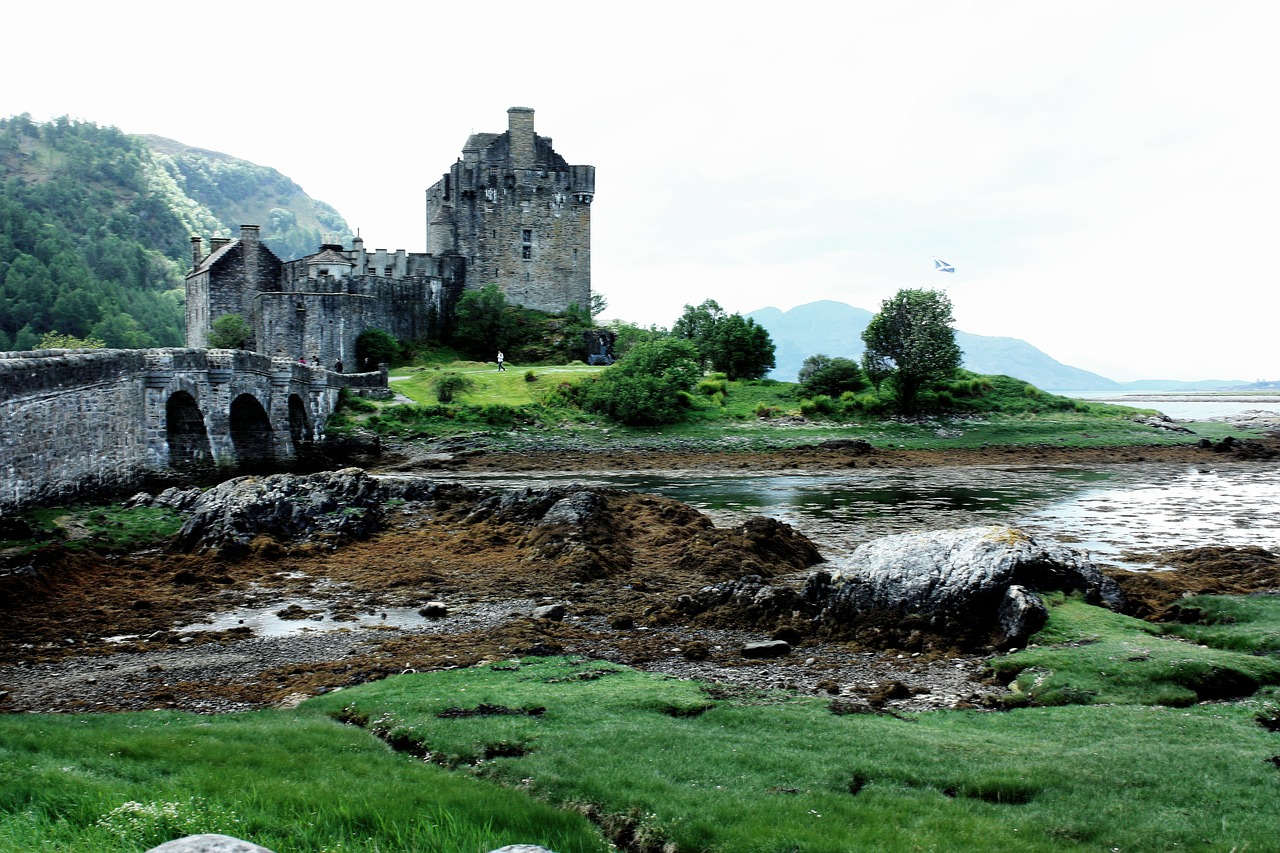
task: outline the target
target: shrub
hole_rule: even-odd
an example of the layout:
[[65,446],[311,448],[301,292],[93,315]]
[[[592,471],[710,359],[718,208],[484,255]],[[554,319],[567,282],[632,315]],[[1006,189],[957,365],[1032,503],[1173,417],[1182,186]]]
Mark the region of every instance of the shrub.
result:
[[226,314],[213,321],[208,338],[208,344],[210,348],[221,349],[241,349],[252,335],[252,331],[244,317],[239,314]]
[[359,369],[374,369],[378,365],[384,363],[395,366],[406,361],[406,347],[387,332],[377,329],[368,329],[359,335],[356,342],[356,352]]
[[623,358],[600,374],[596,381],[582,384],[583,406],[627,425],[662,425],[680,420],[691,403],[689,394],[700,374],[697,349],[688,341],[669,338],[638,344]]
[[527,382],[533,382],[537,381],[538,377],[533,370],[527,370],[524,375],[524,380]]
[[819,395],[838,396],[843,393],[861,391],[869,384],[862,370],[856,362],[846,358],[827,358],[823,356],[810,356],[801,372],[800,391],[804,396],[815,397]]
[[444,372],[432,380],[432,389],[441,403],[450,403],[454,401],[457,395],[466,393],[474,389],[474,382],[469,378],[461,374],[450,372]]

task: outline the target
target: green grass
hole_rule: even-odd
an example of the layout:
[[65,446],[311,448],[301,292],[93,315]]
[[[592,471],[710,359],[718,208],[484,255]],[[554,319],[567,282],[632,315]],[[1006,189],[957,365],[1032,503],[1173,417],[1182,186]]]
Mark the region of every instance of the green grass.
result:
[[1274,644],[1276,623],[1280,618],[1280,600],[1258,601],[1259,622],[1271,628],[1251,639],[1236,625],[1218,625],[1216,634],[1198,626],[1173,625],[1166,630],[1192,636],[1194,641],[1162,635],[1163,627],[1087,605],[1075,598],[1050,597],[1050,618],[1044,630],[1032,637],[1027,649],[991,661],[993,670],[1014,679],[1015,701],[1044,705],[1095,703],[1116,704],[1159,704],[1182,708],[1202,700],[1252,695],[1261,685],[1280,685],[1280,658],[1264,654],[1263,636]]
[[135,853],[177,836],[217,831],[250,840],[276,851],[483,851],[518,842],[538,843],[558,851],[604,851],[599,835],[583,818],[540,804],[520,793],[395,754],[369,734],[317,715],[282,711],[212,716],[159,712],[89,716],[16,715],[0,717],[0,852],[55,850],[65,853]]
[[[637,850],[722,851],[931,851],[1270,850],[1280,825],[1273,806],[1280,793],[1280,736],[1257,723],[1276,714],[1276,695],[1182,708],[1132,704],[1021,708],[1006,712],[950,711],[900,717],[834,714],[828,701],[784,692],[723,692],[602,662],[548,658],[392,678],[312,699],[296,709],[201,717],[171,711],[89,716],[0,715],[0,851],[136,851],[188,832],[215,831],[250,839],[281,853],[308,851],[484,851],[515,842],[537,843],[562,853],[606,850],[586,813]],[[1061,633],[1132,631],[1081,610],[1054,628]]]
[[[367,404],[341,412],[329,425],[336,431],[360,424],[383,433],[413,438],[462,434],[495,450],[571,448],[748,451],[776,450],[833,439],[862,438],[878,447],[912,449],[972,449],[996,446],[1081,448],[1184,445],[1203,438],[1215,441],[1233,433],[1238,438],[1252,435],[1221,423],[1194,424],[1195,436],[1152,429],[1131,419],[1139,410],[1048,395],[1010,377],[973,377],[955,382],[954,398],[974,409],[972,413],[902,422],[851,410],[832,400],[832,415],[814,414],[803,423],[789,420],[814,402],[800,399],[794,383],[760,380],[729,382],[717,374],[706,378],[690,397],[685,421],[661,428],[627,428],[565,403],[559,386],[583,381],[605,369],[580,364],[521,366],[498,372],[493,364],[455,361],[421,365],[393,370],[393,390],[413,400],[415,405]],[[440,405],[430,385],[443,372],[456,372],[472,380],[473,388],[450,405]],[[771,418],[759,418],[760,411],[771,412]]]
[[1167,633],[1185,638],[1195,643],[1253,654],[1263,653],[1280,654],[1280,597],[1269,595],[1265,596],[1196,596],[1181,600],[1178,606],[1184,615],[1198,611],[1200,615],[1193,624],[1175,623],[1162,626]]
[[181,527],[184,518],[176,512],[166,508],[140,507],[128,508],[118,505],[77,505],[69,507],[41,507],[28,510],[19,515],[31,529],[32,537],[20,540],[0,541],[0,548],[18,547],[31,548],[53,541],[58,541],[73,549],[91,547],[101,550],[125,550],[155,545],[169,540]]
[[[1027,708],[1001,714],[966,711],[925,714],[907,718],[834,715],[825,701],[781,693],[715,699],[693,685],[597,663],[531,659],[518,667],[509,665],[395,678],[310,701],[305,710],[358,717],[396,743],[409,744],[464,772],[523,787],[552,802],[592,804],[610,822],[653,842],[673,841],[679,850],[746,851],[1081,850],[1266,849],[1278,828],[1272,799],[1280,793],[1280,772],[1266,760],[1280,750],[1280,743],[1253,720],[1258,709],[1249,706]],[[535,715],[461,716],[449,709],[474,709],[484,705],[543,710]]]

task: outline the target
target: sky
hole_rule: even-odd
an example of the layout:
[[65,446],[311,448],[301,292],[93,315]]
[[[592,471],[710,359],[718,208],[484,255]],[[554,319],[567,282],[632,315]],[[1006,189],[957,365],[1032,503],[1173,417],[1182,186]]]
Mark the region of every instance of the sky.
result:
[[[585,2],[264,2],[257,4],[44,1],[6,10],[0,42],[11,77],[0,89],[0,116],[69,117],[170,138],[276,168],[341,213],[371,248],[425,250],[424,193],[453,163],[471,132],[503,132],[511,105],[535,108],[535,126],[569,162],[598,168],[592,215],[593,290],[608,298],[606,317],[670,327],[686,305],[712,298],[731,313],[833,300],[874,311],[901,288],[942,288],[952,300],[957,328],[976,334],[1022,338],[1058,360],[1112,378],[1278,380],[1280,121],[1275,117],[1280,66],[1274,35],[1280,11],[1267,3],[1167,0],[932,2],[650,0],[640,5]],[[955,274],[934,272],[934,257],[955,265]]]

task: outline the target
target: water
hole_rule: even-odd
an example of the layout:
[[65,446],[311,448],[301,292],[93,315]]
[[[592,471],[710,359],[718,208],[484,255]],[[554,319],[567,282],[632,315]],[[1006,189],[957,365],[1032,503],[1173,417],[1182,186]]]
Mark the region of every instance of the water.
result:
[[1189,421],[1236,416],[1250,411],[1268,411],[1280,417],[1280,395],[1264,393],[1252,394],[1226,394],[1194,393],[1178,394],[1138,393],[1129,394],[1093,394],[1079,395],[1084,399],[1148,409],[1155,409],[1176,420]]
[[1251,465],[1193,466],[1182,464],[1136,463],[1094,470],[1051,466],[977,466],[791,473],[747,474],[696,471],[632,474],[513,476],[466,476],[458,478],[478,485],[516,487],[576,483],[617,487],[675,498],[706,512],[720,525],[737,524],[750,514],[766,515],[791,524],[814,541],[827,559],[837,562],[859,544],[879,536],[916,531],[993,524],[1013,525],[1039,537],[1078,545],[1090,551],[1097,562],[1134,568],[1151,566],[1141,555],[1161,550],[1216,545],[1280,547],[1280,467]]

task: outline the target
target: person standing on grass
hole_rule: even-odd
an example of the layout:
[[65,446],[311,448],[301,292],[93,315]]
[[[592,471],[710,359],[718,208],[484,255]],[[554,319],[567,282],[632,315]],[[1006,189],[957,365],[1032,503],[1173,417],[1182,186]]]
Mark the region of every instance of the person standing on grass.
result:
[[505,371],[504,361],[505,359],[503,352],[499,350],[496,358],[498,371]]

